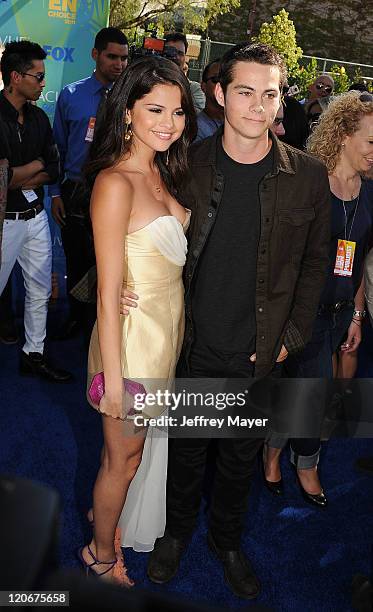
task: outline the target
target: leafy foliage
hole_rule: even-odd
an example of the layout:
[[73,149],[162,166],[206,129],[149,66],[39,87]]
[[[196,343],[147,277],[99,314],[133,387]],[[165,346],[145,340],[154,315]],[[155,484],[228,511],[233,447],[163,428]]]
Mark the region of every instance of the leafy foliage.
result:
[[[235,43],[245,39],[249,14],[255,5],[254,34],[258,34],[261,24],[270,21],[273,15],[283,8],[288,12],[296,27],[298,44],[306,55],[315,55],[320,57],[333,58],[353,62],[372,64],[372,37],[373,19],[372,0],[314,0],[255,0],[241,0],[241,6],[239,10],[234,9],[230,12],[219,18],[209,30],[210,39]],[[363,74],[373,77],[373,72],[363,67]]]
[[333,65],[329,71],[334,79],[335,87],[335,93],[341,93],[348,90],[349,85],[350,86],[351,82],[345,68],[339,65]]
[[[307,96],[309,85],[315,81],[321,70],[316,59],[312,58],[308,63],[300,62],[303,54],[302,49],[297,45],[296,34],[296,30],[293,21],[289,19],[289,14],[283,9],[276,15],[275,15],[270,23],[263,23],[260,29],[257,39],[261,42],[272,45],[282,56],[287,64],[289,75],[299,87],[300,91],[297,97],[302,98]],[[345,68],[342,66],[335,64],[327,71],[331,73],[335,83],[335,93],[340,93],[347,90],[351,82]]]
[[283,9],[276,15],[275,15],[270,23],[264,22],[261,26],[258,37],[255,38],[260,42],[271,45],[277,50],[284,59],[290,76],[297,72],[299,68],[298,62],[303,53],[301,48],[297,45],[296,38],[296,31],[293,21],[289,19],[289,14]]
[[240,0],[207,0],[202,4],[196,0],[164,0],[160,2],[152,0],[112,0],[110,12],[110,24],[132,34],[137,27],[148,29],[150,21],[163,31],[171,30],[176,28],[191,32],[198,32],[203,31],[220,16],[232,10],[240,8]]
[[320,69],[317,60],[313,57],[307,64],[299,66],[297,71],[294,71],[294,80],[298,86],[300,91],[296,98],[301,99],[307,97],[309,85],[310,85],[315,81],[317,77],[320,73]]

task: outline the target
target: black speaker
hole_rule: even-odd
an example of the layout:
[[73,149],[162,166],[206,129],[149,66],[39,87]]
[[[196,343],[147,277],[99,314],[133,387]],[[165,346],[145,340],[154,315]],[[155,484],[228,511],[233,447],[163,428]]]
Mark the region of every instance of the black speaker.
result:
[[43,581],[45,573],[57,568],[58,519],[59,509],[59,498],[56,491],[29,480],[1,475],[0,480],[0,590],[29,590],[34,589]]

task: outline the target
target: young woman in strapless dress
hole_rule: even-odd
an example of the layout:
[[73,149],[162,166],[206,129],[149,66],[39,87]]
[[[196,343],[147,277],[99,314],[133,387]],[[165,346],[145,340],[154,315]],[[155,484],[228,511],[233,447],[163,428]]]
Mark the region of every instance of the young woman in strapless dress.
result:
[[[147,430],[134,425],[133,394],[140,391],[154,391],[154,386],[166,388],[172,381],[184,331],[184,310],[182,272],[186,254],[185,230],[191,214],[175,200],[176,188],[186,170],[187,148],[195,134],[195,116],[188,82],[177,65],[163,58],[146,57],[133,61],[115,84],[107,102],[104,118],[95,135],[86,169],[86,178],[93,187],[91,202],[91,215],[97,264],[98,289],[97,298],[97,321],[92,334],[88,362],[88,402],[102,414],[104,441],[101,465],[93,491],[94,534],[90,544],[79,549],[79,557],[87,573],[95,573],[130,587],[133,583],[127,576],[119,546],[115,546],[115,533],[131,482],[134,478],[141,461]],[[120,294],[123,283],[129,289],[142,295],[137,307],[126,317],[119,315]],[[165,409],[157,405],[149,416],[156,416]]]

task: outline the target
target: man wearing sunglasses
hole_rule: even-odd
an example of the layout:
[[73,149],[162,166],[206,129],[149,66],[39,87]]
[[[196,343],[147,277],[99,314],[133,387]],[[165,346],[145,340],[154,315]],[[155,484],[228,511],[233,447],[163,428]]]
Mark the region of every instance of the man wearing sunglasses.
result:
[[309,86],[309,94],[307,99],[301,100],[301,103],[306,105],[306,112],[308,106],[314,101],[318,99],[328,97],[333,95],[334,89],[334,81],[332,77],[328,74],[325,73],[318,76],[314,82]]
[[8,150],[7,155],[10,171],[2,244],[2,264],[0,270],[0,296],[3,291],[16,261],[21,265],[25,288],[25,303],[24,316],[25,340],[20,359],[20,371],[22,375],[39,376],[54,382],[66,383],[72,379],[71,373],[53,368],[44,356],[48,302],[51,292],[52,247],[47,214],[43,205],[44,185],[55,181],[59,173],[59,158],[47,115],[34,104],[39,98],[45,85],[44,61],[46,54],[38,44],[26,40],[6,44],[1,60],[1,67],[4,89],[0,95],[0,111],[3,133]]
[[223,124],[224,118],[224,109],[218,103],[215,96],[215,89],[216,85],[219,81],[220,61],[218,58],[205,67],[202,77],[201,87],[206,97],[206,102],[204,110],[197,116],[198,132],[195,140],[198,141],[213,135],[219,127]]

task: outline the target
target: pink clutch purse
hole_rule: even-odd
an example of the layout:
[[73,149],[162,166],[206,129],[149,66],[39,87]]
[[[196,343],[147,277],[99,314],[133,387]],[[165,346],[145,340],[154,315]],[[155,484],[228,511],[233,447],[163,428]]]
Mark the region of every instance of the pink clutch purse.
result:
[[[134,396],[138,394],[145,396],[146,392],[144,387],[142,384],[132,381],[129,379],[123,379],[125,395],[127,401],[129,400],[130,409],[126,412],[127,416],[139,414],[139,411],[135,409],[133,404]],[[88,395],[92,403],[99,406],[100,401],[104,394],[105,390],[105,384],[104,373],[100,372],[94,376],[88,390]]]

